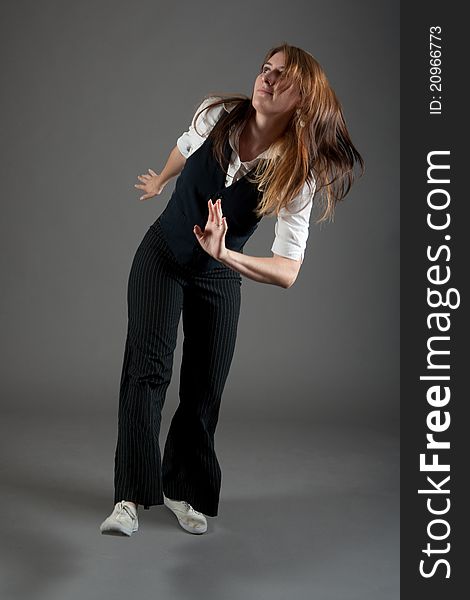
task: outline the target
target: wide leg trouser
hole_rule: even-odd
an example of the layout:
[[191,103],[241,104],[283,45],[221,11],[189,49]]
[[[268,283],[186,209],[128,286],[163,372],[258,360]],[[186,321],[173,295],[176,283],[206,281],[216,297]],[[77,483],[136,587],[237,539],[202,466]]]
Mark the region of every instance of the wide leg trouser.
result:
[[[119,394],[118,433],[115,455],[114,502],[129,500],[145,506],[163,504],[163,493],[173,500],[186,500],[196,509],[209,516],[217,516],[221,484],[221,471],[215,450],[214,439],[222,395],[234,352],[241,301],[241,276],[225,266],[201,273],[180,265],[168,248],[157,222],[146,233],[135,254],[128,281],[128,324]],[[161,414],[173,368],[173,358],[181,312],[183,317],[183,342],[179,389],[179,405],[172,419],[161,460],[159,441]]]

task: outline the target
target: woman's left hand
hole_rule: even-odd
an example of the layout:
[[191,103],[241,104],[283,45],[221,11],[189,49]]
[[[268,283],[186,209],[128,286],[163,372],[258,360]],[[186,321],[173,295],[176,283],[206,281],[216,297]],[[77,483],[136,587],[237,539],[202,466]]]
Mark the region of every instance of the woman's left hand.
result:
[[198,241],[204,250],[216,260],[220,260],[227,251],[225,244],[225,236],[228,229],[226,218],[222,216],[221,201],[219,198],[213,204],[211,199],[208,202],[209,211],[208,218],[204,231],[196,224],[193,229],[193,231]]

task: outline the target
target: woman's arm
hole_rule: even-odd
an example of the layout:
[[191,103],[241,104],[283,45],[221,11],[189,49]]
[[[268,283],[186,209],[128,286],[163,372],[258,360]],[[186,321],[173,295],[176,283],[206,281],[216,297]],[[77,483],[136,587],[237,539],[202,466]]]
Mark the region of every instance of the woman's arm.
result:
[[157,187],[160,187],[159,194],[170,180],[181,172],[189,155],[197,149],[205,140],[204,132],[208,133],[212,128],[225,110],[224,105],[216,107],[215,109],[201,115],[198,120],[198,132],[195,128],[195,116],[201,109],[211,103],[217,97],[210,97],[202,102],[199,106],[193,118],[188,130],[179,137],[175,146],[171,152],[163,169],[158,176]]
[[175,176],[179,174],[182,170],[186,162],[186,158],[182,155],[177,145],[172,149],[172,150],[163,169],[162,170],[159,175],[160,179],[160,183],[163,187]]
[[293,285],[299,272],[302,261],[284,257],[276,254],[271,257],[257,257],[248,255],[225,248],[225,250],[218,259],[221,263],[258,282],[277,285],[286,289]]

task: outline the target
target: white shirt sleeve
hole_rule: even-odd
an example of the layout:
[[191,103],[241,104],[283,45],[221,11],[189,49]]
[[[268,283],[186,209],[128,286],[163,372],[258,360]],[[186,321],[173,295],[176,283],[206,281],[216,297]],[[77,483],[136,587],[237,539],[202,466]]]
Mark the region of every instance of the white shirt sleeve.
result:
[[188,130],[183,133],[177,140],[176,144],[182,155],[187,158],[196,150],[200,147],[224,111],[224,104],[217,106],[202,113],[197,120],[197,125],[198,133],[195,129],[195,118],[197,113],[204,107],[210,104],[218,98],[216,97],[210,97],[202,102],[197,109],[194,115]]
[[301,191],[291,202],[288,210],[285,206],[279,212],[275,226],[275,238],[271,250],[273,253],[296,260],[303,259],[309,233],[309,224],[316,184],[313,184],[311,191],[306,181]]

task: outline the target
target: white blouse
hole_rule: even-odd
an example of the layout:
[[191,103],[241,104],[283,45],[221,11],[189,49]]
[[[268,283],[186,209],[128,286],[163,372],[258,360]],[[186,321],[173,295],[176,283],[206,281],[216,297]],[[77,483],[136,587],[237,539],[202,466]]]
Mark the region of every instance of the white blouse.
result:
[[[271,248],[272,253],[296,260],[303,259],[309,232],[309,223],[315,189],[315,183],[311,191],[306,181],[301,191],[289,204],[290,212],[284,206],[279,212],[275,226],[275,238]],[[207,110],[199,116],[197,124],[198,131],[201,135],[196,132],[194,118],[199,110],[214,101],[217,97],[211,97],[202,102],[196,111],[188,130],[183,133],[177,140],[177,146],[183,156],[187,158],[203,143],[213,127],[221,116],[223,110],[229,111],[234,107],[225,103]],[[252,160],[241,162],[238,151],[238,141],[241,129],[237,128],[229,134],[229,142],[233,151],[231,157],[225,182],[225,186],[230,185],[256,166],[258,161],[269,156],[270,149],[265,151]],[[301,206],[305,207],[295,213]]]

